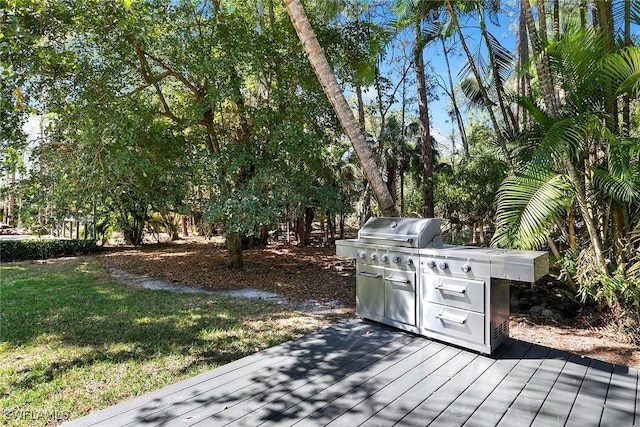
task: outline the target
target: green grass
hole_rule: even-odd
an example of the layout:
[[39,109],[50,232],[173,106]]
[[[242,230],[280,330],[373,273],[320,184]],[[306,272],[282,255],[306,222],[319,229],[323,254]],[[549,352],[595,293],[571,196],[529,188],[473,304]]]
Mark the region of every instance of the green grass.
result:
[[120,284],[109,279],[101,265],[94,258],[79,258],[45,263],[0,264],[0,425],[55,425],[213,368],[257,351],[297,337],[321,327],[313,318],[262,301],[149,290]]

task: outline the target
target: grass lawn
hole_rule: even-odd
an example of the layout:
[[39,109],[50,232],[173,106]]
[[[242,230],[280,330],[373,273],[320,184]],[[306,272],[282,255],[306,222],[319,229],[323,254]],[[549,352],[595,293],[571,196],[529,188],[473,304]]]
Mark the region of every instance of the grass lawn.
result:
[[90,257],[54,260],[44,264],[30,262],[0,265],[0,425],[55,425],[216,367],[257,351],[300,336],[323,326],[317,319],[263,301],[142,289],[121,284],[110,279],[98,261]]

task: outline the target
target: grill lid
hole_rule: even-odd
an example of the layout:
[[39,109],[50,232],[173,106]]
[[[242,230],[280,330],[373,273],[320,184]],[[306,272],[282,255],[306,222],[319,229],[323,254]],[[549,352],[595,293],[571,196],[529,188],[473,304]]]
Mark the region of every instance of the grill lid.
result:
[[392,246],[411,247],[415,248],[436,247],[442,246],[442,242],[440,230],[440,218],[415,218],[393,217],[371,217],[359,231],[358,236],[360,241],[369,243],[384,244]]

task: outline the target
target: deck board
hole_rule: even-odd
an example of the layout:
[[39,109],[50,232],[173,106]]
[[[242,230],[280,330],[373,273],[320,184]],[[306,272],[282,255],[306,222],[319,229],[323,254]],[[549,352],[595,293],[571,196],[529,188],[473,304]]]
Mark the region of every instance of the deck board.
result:
[[[370,371],[368,375],[364,377],[362,383],[350,388],[339,389],[340,405],[333,405],[329,402],[324,402],[312,408],[313,412],[309,414],[296,425],[302,426],[306,425],[315,426],[319,424],[326,425],[343,415],[356,412],[355,406],[366,401],[366,407],[371,407],[374,401],[378,399],[380,391],[389,386],[400,377],[407,374],[425,354],[432,354],[443,346],[436,346],[434,342],[418,339],[409,347],[402,349],[404,354],[399,358],[388,361],[387,366],[381,363],[379,372]],[[429,346],[434,348],[426,350]]]
[[330,335],[313,346],[307,346],[302,354],[294,353],[285,360],[278,362],[274,361],[267,367],[257,370],[247,371],[245,375],[239,376],[233,381],[200,393],[189,396],[180,403],[163,409],[162,414],[146,415],[135,420],[137,424],[157,424],[160,420],[165,425],[184,425],[185,422],[192,423],[209,418],[224,412],[241,402],[266,394],[271,394],[274,388],[282,384],[287,388],[291,387],[290,380],[298,377],[307,378],[312,374],[308,370],[321,366],[326,371],[333,371],[353,363],[352,359],[360,357],[373,357],[387,346],[398,340],[407,339],[406,335],[396,331],[382,331],[374,329],[367,329],[350,335],[348,340]]
[[[540,426],[549,425],[563,425],[566,421],[568,414],[566,408],[571,408],[588,370],[589,360],[576,355],[571,355],[563,368],[545,400],[539,407],[540,408],[537,414],[533,413],[534,406],[527,411],[535,416],[535,421],[531,424]],[[522,408],[517,408],[512,412],[506,413],[515,419],[518,419],[514,417],[524,416]],[[529,417],[530,422],[534,420]]]
[[361,424],[370,419],[378,420],[384,417],[376,415],[388,406],[402,403],[397,401],[409,390],[413,388],[426,377],[439,368],[461,351],[458,349],[435,342],[416,355],[417,361],[408,361],[411,365],[407,366],[408,370],[375,394],[373,399],[364,400],[334,420],[328,425],[349,427]]
[[638,390],[638,371],[622,366],[614,366],[609,389],[606,399],[604,410],[602,415],[601,424],[605,426],[607,425],[616,426],[622,425],[626,418],[626,413],[636,413],[636,425],[640,423],[640,416],[637,414],[640,409]]
[[257,353],[202,374],[94,413],[69,423],[73,426],[174,425],[245,425],[353,426],[426,425],[442,426],[577,425],[640,425],[640,378],[638,370],[608,363],[521,341],[510,339],[491,357],[407,333],[379,324],[354,319],[301,338]]
[[[337,426],[351,426],[360,424],[372,416],[385,405],[396,398],[415,383],[416,371],[420,365],[433,358],[446,347],[442,344],[431,341],[402,360],[386,371],[377,379],[378,387],[368,389],[366,393],[351,393],[343,398],[348,404],[343,406],[340,411],[326,406],[318,410],[318,416],[322,416],[329,420],[328,425]],[[307,425],[308,420],[304,420]]]
[[496,358],[495,363],[488,369],[466,390],[457,398],[455,402],[444,411],[434,420],[433,424],[442,427],[456,427],[464,424],[482,404],[487,397],[487,390],[494,390],[509,374],[514,369],[518,362],[531,348],[533,344],[520,341],[513,341],[510,346],[504,345],[500,348],[506,350]]
[[487,391],[489,394],[484,401],[471,416],[464,425],[481,427],[497,425],[501,420],[513,402],[525,387],[544,359],[550,354],[550,349],[545,347],[533,346],[501,382],[495,389]]
[[[255,416],[253,413],[295,391],[309,383],[319,380],[324,376],[335,375],[337,370],[343,370],[348,365],[359,358],[367,356],[374,350],[384,344],[381,338],[375,341],[369,342],[355,350],[343,354],[333,359],[325,358],[322,363],[303,363],[294,370],[290,371],[283,371],[266,387],[259,383],[255,384],[247,393],[252,397],[242,401],[232,407],[228,405],[226,409],[217,415],[216,421],[222,424],[230,423],[247,416]],[[207,413],[203,416],[212,416],[214,413]]]
[[369,419],[362,425],[367,426],[386,426],[393,425],[400,421],[409,413],[419,406],[426,397],[430,396],[449,381],[453,379],[455,375],[469,365],[472,361],[480,356],[470,352],[460,351],[435,370],[422,377],[420,381],[411,388],[405,391],[400,397],[377,413],[376,416]]
[[512,420],[518,419],[524,425],[530,425],[547,398],[548,394],[555,385],[570,356],[568,353],[555,350],[549,353],[548,358],[544,360],[506,413],[503,420],[508,426]]
[[588,369],[568,418],[566,425],[572,427],[580,427],[591,424],[600,423],[604,408],[604,404],[611,380],[613,365],[599,360],[592,360]]

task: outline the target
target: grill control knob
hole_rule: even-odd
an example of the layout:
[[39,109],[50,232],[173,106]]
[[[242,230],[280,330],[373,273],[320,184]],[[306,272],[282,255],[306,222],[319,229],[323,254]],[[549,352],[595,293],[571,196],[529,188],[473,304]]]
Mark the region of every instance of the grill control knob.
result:
[[363,250],[363,252],[361,252],[358,254],[359,258],[363,259],[366,258],[366,254]]
[[381,260],[381,261],[386,262],[388,262],[389,257],[387,256],[389,255],[386,254],[382,255]]
[[407,258],[405,261],[405,263],[408,267],[409,266],[413,265],[413,260],[411,258]]
[[471,266],[469,264],[465,264],[461,266],[461,268],[462,272],[467,273],[471,271]]
[[399,256],[395,256],[392,258],[392,262],[398,264],[396,263],[400,263],[401,259]]
[[436,266],[436,262],[434,260],[430,260],[427,262],[427,266],[430,268],[435,268]]
[[376,260],[377,259],[377,255],[376,253],[372,253],[370,256],[371,261],[372,260]]
[[442,270],[446,270],[448,267],[448,263],[444,261],[443,261],[439,263],[438,267]]

